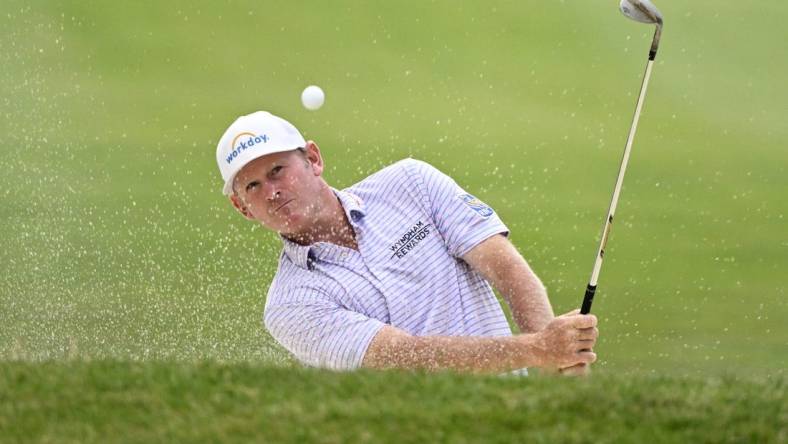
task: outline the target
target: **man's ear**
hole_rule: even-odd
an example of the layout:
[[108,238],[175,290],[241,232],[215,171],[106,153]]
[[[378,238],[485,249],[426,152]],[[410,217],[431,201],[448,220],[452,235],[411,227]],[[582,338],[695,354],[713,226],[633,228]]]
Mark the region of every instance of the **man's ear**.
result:
[[305,149],[306,153],[305,152],[306,157],[309,162],[312,169],[316,176],[321,176],[324,169],[324,165],[321,153],[317,144],[313,140],[307,141]]
[[236,194],[231,194],[229,198],[232,204],[246,219],[251,220],[255,220],[251,213],[241,200]]

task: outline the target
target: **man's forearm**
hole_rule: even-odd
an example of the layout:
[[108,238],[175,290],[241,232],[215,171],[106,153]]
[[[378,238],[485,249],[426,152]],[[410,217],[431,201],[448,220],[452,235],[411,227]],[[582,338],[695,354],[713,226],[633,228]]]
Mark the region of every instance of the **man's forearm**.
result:
[[512,315],[521,332],[526,333],[532,333],[543,329],[548,323],[554,319],[554,314],[548,298],[547,291],[539,279],[527,265],[512,264],[511,268],[504,271],[499,290],[503,295],[512,311]]
[[514,337],[489,337],[413,336],[401,334],[382,341],[376,341],[367,352],[363,365],[372,368],[387,368],[418,369],[434,371],[439,370],[451,370],[459,372],[490,373],[500,373],[516,369],[541,365],[541,358],[535,338],[530,335],[522,335]]
[[462,258],[485,277],[502,295],[511,309],[515,321],[523,334],[541,331],[555,317],[543,284],[510,241],[503,236],[494,236],[481,243]]

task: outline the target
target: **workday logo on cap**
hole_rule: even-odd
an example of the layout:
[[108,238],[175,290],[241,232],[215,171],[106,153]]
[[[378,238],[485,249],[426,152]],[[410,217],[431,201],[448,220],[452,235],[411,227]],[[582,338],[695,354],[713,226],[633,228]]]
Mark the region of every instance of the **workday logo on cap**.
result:
[[[251,148],[257,144],[263,143],[267,143],[269,139],[265,133],[259,136],[249,132],[242,132],[234,138],[231,144],[233,148],[232,152],[228,156],[226,160],[229,165],[238,155],[247,149]],[[239,138],[242,141],[238,142]]]
[[270,154],[292,150],[306,147],[306,142],[298,130],[288,121],[264,111],[259,111],[254,113],[242,116],[235,120],[224,133],[217,146],[216,159],[224,182],[223,193],[229,195],[233,194],[232,184],[237,173],[248,163],[260,157]]

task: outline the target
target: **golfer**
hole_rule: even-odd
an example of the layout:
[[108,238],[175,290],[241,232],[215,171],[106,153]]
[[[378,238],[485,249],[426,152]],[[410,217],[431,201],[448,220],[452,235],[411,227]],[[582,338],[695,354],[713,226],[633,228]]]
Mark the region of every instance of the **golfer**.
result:
[[[224,183],[224,193],[243,216],[279,234],[283,243],[278,268],[267,295],[263,319],[267,330],[280,344],[306,365],[339,370],[395,368],[499,373],[536,366],[569,374],[583,374],[596,359],[593,349],[598,334],[596,317],[573,312],[555,318],[543,284],[507,238],[508,230],[493,209],[457,185],[451,178],[424,162],[406,158],[341,191],[331,187],[323,178],[325,166],[318,144],[305,140],[293,124],[262,110],[239,118],[226,130],[217,147],[217,160]],[[521,333],[513,334],[490,284],[502,294]]]

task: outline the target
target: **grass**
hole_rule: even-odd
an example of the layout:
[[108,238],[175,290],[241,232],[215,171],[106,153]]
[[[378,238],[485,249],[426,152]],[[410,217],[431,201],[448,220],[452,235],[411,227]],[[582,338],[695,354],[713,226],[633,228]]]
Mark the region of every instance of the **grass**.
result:
[[623,377],[609,373],[596,375],[593,379],[515,378],[386,372],[330,373],[305,369],[297,370],[238,364],[163,362],[100,362],[3,363],[0,381],[0,434],[5,442],[325,442],[595,442],[785,442],[788,438],[788,410],[785,403],[787,381],[783,378],[735,377],[682,378],[653,375]]
[[[482,5],[413,2],[405,9],[347,3],[327,5],[297,4],[269,9],[253,3],[183,5],[146,2],[130,5],[10,2],[1,18],[5,66],[0,88],[10,104],[0,125],[0,143],[4,148],[0,222],[1,260],[6,278],[0,284],[0,358],[38,360],[72,357],[122,359],[216,359],[224,361],[287,363],[287,355],[261,330],[260,317],[279,247],[277,239],[240,219],[222,197],[213,157],[215,139],[236,114],[264,107],[287,116],[323,146],[331,184],[346,187],[382,166],[409,155],[432,162],[496,208],[512,230],[512,238],[547,285],[558,313],[577,307],[587,279],[643,67],[642,47],[648,48],[649,31],[595,5],[492,2]],[[781,41],[775,11],[719,4],[717,15],[700,14],[703,5],[664,5],[666,18],[670,16],[613,232],[595,309],[602,321],[601,365],[620,372],[650,370],[699,375],[720,370],[782,375],[784,366],[775,356],[788,345],[783,326],[788,319],[782,270],[788,263],[788,240],[785,236],[786,122],[778,118],[786,92],[773,88],[776,72],[787,72],[785,60],[768,56]],[[329,95],[325,107],[314,114],[303,110],[297,100],[301,87],[319,83]],[[726,33],[734,17],[751,41],[730,41]],[[262,35],[247,24],[249,20],[266,30]]]
[[[557,313],[580,305],[641,78],[652,30],[620,18],[610,2],[489,2],[409,1],[387,4],[348,2],[136,2],[132,4],[8,0],[0,8],[0,287],[1,441],[236,440],[268,430],[272,440],[464,440],[490,440],[583,441],[588,432],[598,441],[785,441],[785,413],[775,400],[784,395],[788,310],[784,272],[788,265],[786,117],[788,60],[784,59],[788,34],[780,21],[788,11],[783,3],[750,5],[707,1],[659,4],[667,22],[594,305],[601,331],[595,377],[582,381],[385,374],[340,375],[300,369],[261,327],[261,313],[280,247],[277,238],[240,218],[221,195],[214,157],[216,139],[236,115],[264,108],[289,118],[324,150],[328,182],[342,188],[407,155],[430,161],[495,208],[511,229],[514,242],[545,282]],[[326,105],[317,112],[304,111],[297,98],[307,84],[319,84],[327,93]]]

